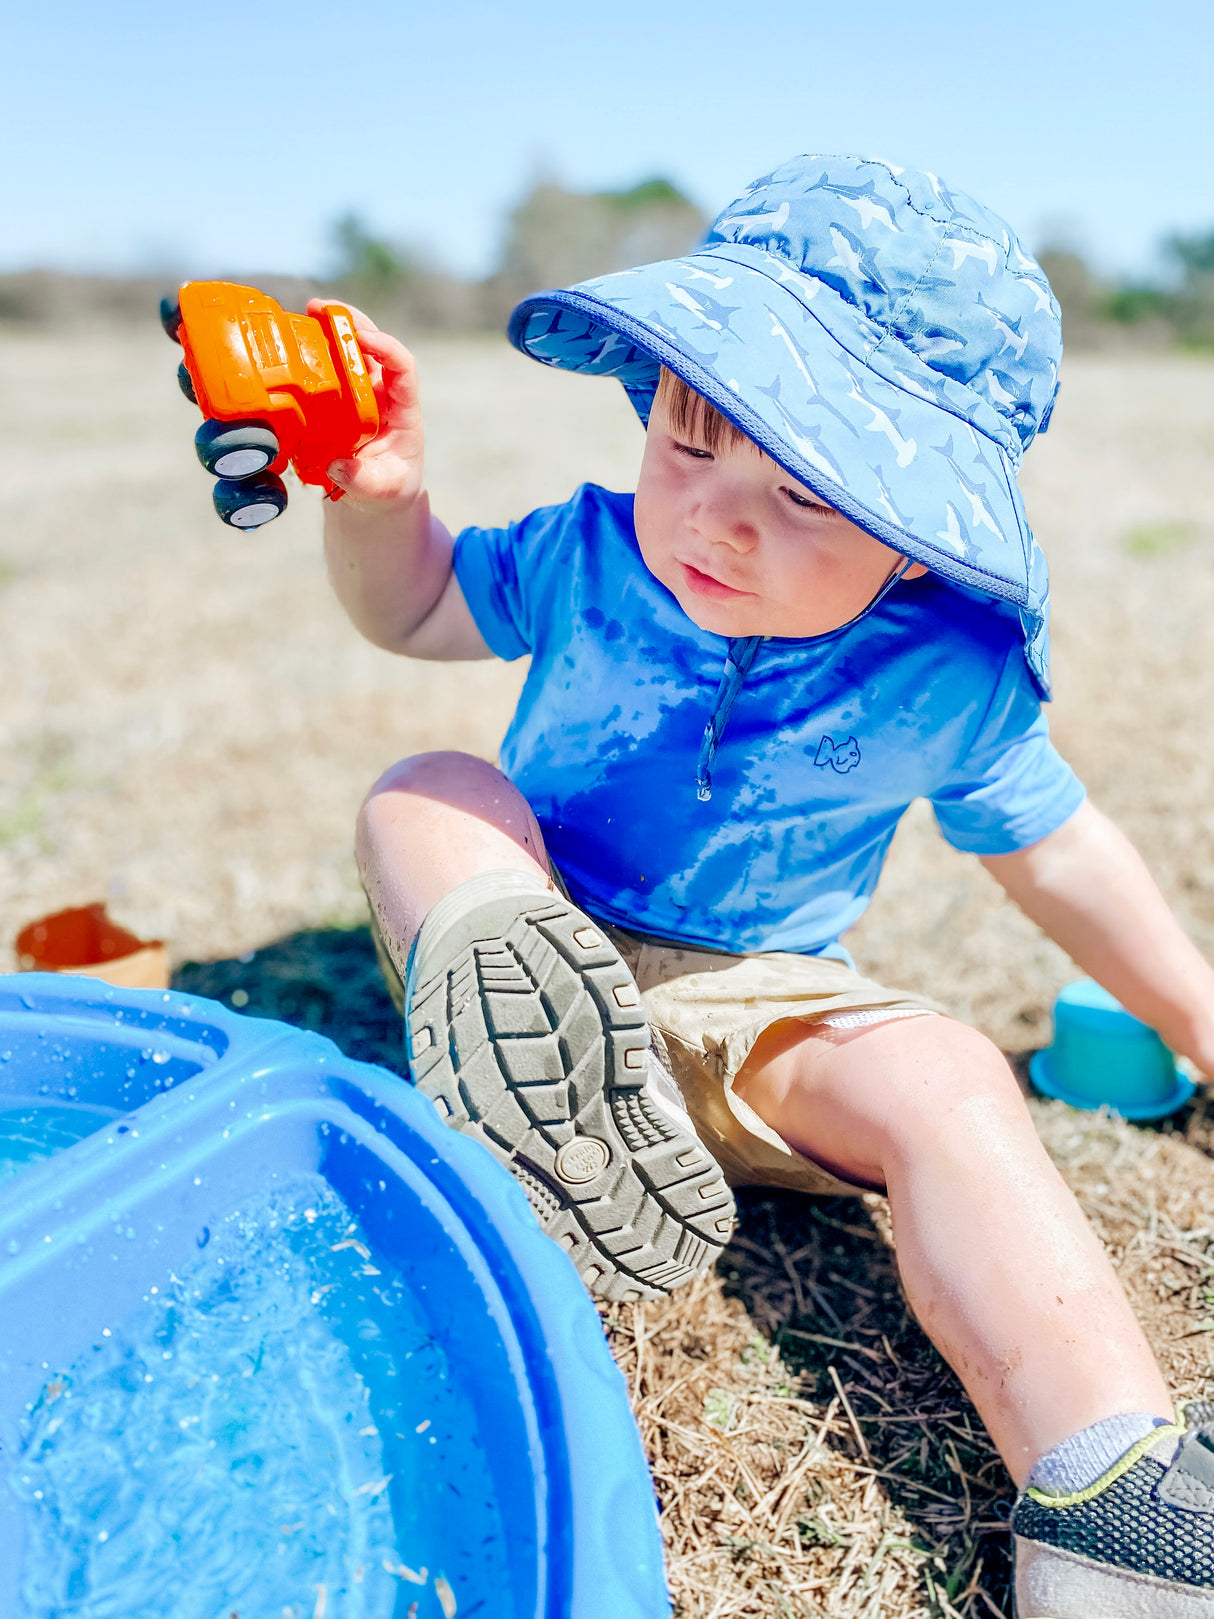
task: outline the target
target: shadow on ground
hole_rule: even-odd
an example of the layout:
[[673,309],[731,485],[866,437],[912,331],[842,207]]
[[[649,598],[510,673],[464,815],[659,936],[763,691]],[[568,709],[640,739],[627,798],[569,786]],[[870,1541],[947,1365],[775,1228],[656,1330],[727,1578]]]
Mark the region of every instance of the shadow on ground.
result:
[[172,988],[210,998],[240,1013],[277,1019],[331,1038],[349,1056],[400,1071],[402,1067],[402,1026],[383,984],[368,926],[304,930],[239,958],[183,963],[173,976]]
[[[914,1529],[918,1547],[939,1557],[935,1567],[926,1566],[930,1601],[937,1592],[959,1608],[980,1589],[996,1611],[1010,1613],[1010,1544],[1006,1526],[1014,1495],[1008,1475],[957,1379],[933,1348],[905,1307],[895,1269],[884,1202],[875,1200],[809,1198],[778,1191],[744,1189],[738,1196],[740,1222],[719,1267],[726,1294],[738,1297],[759,1329],[775,1344],[802,1397],[841,1412],[848,1437],[836,1441],[850,1462],[873,1470]],[[836,1532],[814,1518],[811,1486],[809,1510],[800,1518],[803,1538]]]

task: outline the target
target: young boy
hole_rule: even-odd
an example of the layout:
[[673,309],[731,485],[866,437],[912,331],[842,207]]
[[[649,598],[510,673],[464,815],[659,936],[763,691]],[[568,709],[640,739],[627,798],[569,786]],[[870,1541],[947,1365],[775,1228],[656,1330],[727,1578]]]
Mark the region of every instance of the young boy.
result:
[[913,797],[930,798],[946,839],[975,855],[1076,962],[1206,1072],[1214,1072],[1214,975],[1182,933],[1133,848],[1092,805],[1049,743],[1039,701],[1048,696],[1047,579],[1014,483],[1022,449],[1046,426],[1058,383],[1059,315],[1041,271],[998,217],[926,175],[850,158],[801,157],[761,180],[723,214],[696,253],[525,300],[509,327],[515,346],[547,364],[619,378],[648,428],[636,499],[591,487],[504,530],[467,530],[454,542],[430,512],[422,481],[422,427],[411,357],[368,325],[362,341],[382,370],[384,431],[360,456],[330,469],[348,497],[326,509],[326,542],[334,587],[360,631],[388,650],[433,659],[532,656],[499,770],[457,752],[399,762],[373,787],[360,820],[357,849],[388,973],[403,1007],[412,1075],[454,1126],[476,1134],[507,1163],[594,1290],[606,1297],[650,1296],[712,1263],[731,1230],[730,1183],[888,1193],[905,1293],[924,1328],[963,1381],[1022,1492],[1014,1519],[1021,1619],[1214,1615],[1214,1407],[1190,1407],[1187,1427],[1173,1425],[1168,1391],[1103,1252],[1041,1147],[1007,1064],[991,1043],[920,998],[863,979],[837,940],[867,906],[897,821]]

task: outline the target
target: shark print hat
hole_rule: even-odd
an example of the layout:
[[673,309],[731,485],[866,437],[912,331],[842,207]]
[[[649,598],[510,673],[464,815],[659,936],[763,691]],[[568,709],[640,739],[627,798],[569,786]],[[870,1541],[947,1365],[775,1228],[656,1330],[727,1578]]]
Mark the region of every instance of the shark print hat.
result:
[[1028,665],[1043,697],[1048,697],[1048,574],[1026,519],[1015,476],[1024,450],[1047,425],[1056,395],[1061,348],[1061,316],[1044,274],[1001,218],[931,174],[850,156],[800,156],[758,180],[714,222],[702,246],[684,256],[527,297],[511,316],[509,335],[516,348],[545,364],[620,379],[643,422],[647,421],[662,365],[677,374],[790,473],[861,528],[954,583],[1019,614]]

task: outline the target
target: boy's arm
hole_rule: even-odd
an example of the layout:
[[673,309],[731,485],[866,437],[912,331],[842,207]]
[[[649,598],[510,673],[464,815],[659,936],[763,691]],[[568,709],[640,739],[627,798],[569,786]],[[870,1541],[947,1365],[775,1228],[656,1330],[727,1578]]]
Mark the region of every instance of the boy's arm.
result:
[[474,623],[452,568],[453,542],[445,526],[432,514],[423,482],[423,429],[413,357],[405,347],[355,310],[360,343],[371,364],[381,411],[381,431],[355,458],[336,461],[327,470],[344,497],[325,504],[325,547],[329,576],[338,597],[357,629],[375,644],[393,652],[427,659],[475,659],[493,656]]
[[1170,1048],[1191,1060],[1205,1075],[1214,1075],[1214,971],[1180,927],[1137,851],[1119,829],[1090,803],[1085,803],[1065,824],[1038,843],[1012,854],[984,857],[982,862],[1023,911],[1132,1013],[1157,1030]]

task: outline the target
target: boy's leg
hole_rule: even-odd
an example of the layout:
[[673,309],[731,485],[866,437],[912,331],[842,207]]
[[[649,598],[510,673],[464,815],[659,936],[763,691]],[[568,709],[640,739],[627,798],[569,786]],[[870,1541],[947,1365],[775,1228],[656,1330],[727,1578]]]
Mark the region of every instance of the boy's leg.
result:
[[541,831],[528,802],[501,773],[479,758],[452,751],[410,757],[390,767],[372,788],[361,809],[356,832],[356,851],[361,877],[383,938],[404,958],[431,907],[450,890],[485,871],[513,869],[554,893]]
[[1172,1407],[1160,1371],[1100,1243],[1041,1145],[1013,1075],[998,1049],[973,1029],[936,1015],[847,1030],[782,1024],[766,1033],[734,1082],[737,1093],[792,1146],[850,1180],[887,1187],[900,1273],[916,1318],[961,1378],[1018,1486],[1041,1455],[1080,1430],[1118,1413],[1144,1411],[1168,1418]]
[[937,1015],[844,1030],[785,1023],[766,1031],[735,1081],[735,1090],[788,1143],[848,1179],[887,1187],[900,1273],[919,1322],[962,1380],[1022,1493],[1013,1518],[1018,1619],[1214,1619],[1214,1406],[1190,1407],[1187,1432],[1171,1425],[1168,1390],[1106,1255],[1036,1135],[1021,1094],[1002,1055],[978,1033]]
[[591,1289],[608,1298],[650,1296],[669,1289],[712,1263],[733,1229],[733,1196],[684,1115],[648,1083],[649,1033],[636,985],[604,931],[554,888],[538,824],[522,796],[496,769],[468,755],[430,754],[403,761],[381,777],[362,808],[357,835],[358,860],[384,950],[404,986],[407,1049],[413,1078],[453,1126],[479,1137],[516,1175],[546,1230],[566,1248]]

